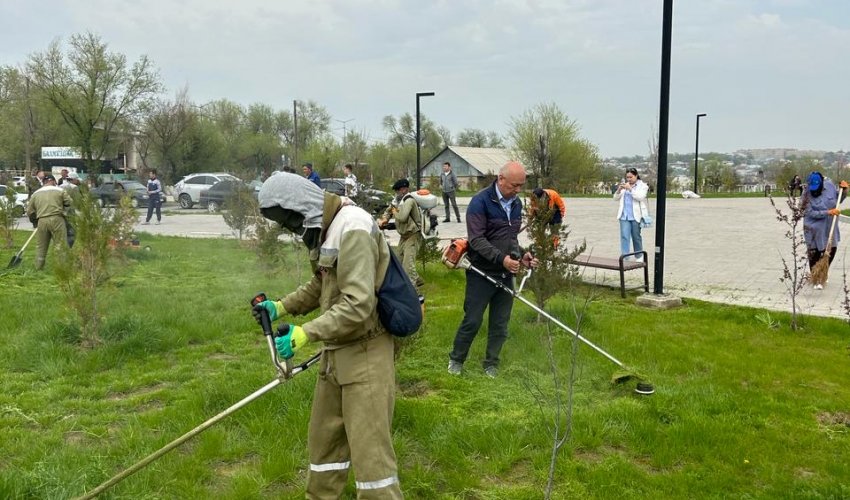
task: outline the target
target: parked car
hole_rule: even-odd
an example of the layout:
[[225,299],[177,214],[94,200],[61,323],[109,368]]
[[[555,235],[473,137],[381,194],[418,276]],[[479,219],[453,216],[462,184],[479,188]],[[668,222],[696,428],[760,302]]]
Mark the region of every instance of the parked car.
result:
[[149,200],[149,196],[147,193],[147,188],[137,181],[125,180],[119,181],[110,181],[102,183],[101,185],[91,189],[90,194],[98,200],[101,206],[113,205],[117,205],[122,197],[129,194],[133,207],[147,207]]
[[209,189],[217,183],[224,180],[235,181],[241,181],[237,178],[227,173],[198,173],[185,176],[174,187],[176,199],[181,208],[188,209],[200,202],[200,194]]
[[[365,210],[374,215],[380,215],[388,206],[393,196],[383,191],[370,188],[360,185],[358,188],[358,194],[354,197],[354,201]],[[344,179],[338,178],[321,179],[321,186],[324,190],[341,196],[345,196],[345,188]]]
[[252,193],[256,200],[258,196],[258,191],[251,186],[239,180],[233,181],[229,180],[225,180],[215,184],[208,189],[200,193],[199,203],[202,207],[206,207],[210,212],[217,212],[224,208],[226,208],[232,197],[236,195],[239,190],[244,190]]
[[[28,194],[24,193],[15,192],[15,196],[13,214],[16,217],[20,217],[24,215],[28,198]],[[4,185],[0,185],[0,204],[4,204],[7,202],[6,197],[7,191],[14,191],[14,189]]]
[[13,177],[13,186],[16,187],[26,187],[26,181],[25,177],[21,176],[17,176]]

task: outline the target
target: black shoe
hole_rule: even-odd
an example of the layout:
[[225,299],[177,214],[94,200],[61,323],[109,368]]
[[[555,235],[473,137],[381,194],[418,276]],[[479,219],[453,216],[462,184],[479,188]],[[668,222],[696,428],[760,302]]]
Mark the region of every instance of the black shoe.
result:
[[445,219],[441,222],[445,223],[449,223],[450,221],[450,219]]

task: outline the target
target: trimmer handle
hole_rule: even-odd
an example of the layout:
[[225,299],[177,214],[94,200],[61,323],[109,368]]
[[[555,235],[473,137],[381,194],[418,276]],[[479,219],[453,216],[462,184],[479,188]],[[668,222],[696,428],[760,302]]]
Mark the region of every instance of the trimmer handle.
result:
[[[261,307],[258,311],[260,316],[261,327],[262,327],[264,336],[272,336],[273,332],[272,323],[269,316],[268,311]],[[255,295],[250,302],[253,308],[254,307],[267,300],[267,295],[262,292]]]

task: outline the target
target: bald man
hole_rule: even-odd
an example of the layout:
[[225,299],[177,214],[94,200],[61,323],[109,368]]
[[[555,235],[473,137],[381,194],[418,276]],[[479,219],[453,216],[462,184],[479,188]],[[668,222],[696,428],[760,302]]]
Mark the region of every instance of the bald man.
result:
[[[521,263],[534,268],[538,263],[529,252],[524,254],[518,245],[518,236],[521,226],[522,203],[518,195],[526,181],[526,170],[519,162],[509,162],[501,168],[497,179],[492,185],[476,194],[468,206],[466,216],[469,245],[468,256],[473,266],[512,289],[514,275],[519,271]],[[486,354],[483,364],[485,374],[492,378],[497,377],[500,351],[507,337],[507,327],[511,313],[513,297],[473,271],[467,270],[463,320],[456,334],[448,368],[449,374],[460,375],[472,343],[482,323],[485,310],[489,307],[489,321]],[[514,259],[512,255],[522,255],[521,261]]]

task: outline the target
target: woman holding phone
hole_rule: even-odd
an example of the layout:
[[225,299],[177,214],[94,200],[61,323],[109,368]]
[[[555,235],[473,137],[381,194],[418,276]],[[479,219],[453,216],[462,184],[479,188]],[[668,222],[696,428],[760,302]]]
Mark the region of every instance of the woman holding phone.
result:
[[[647,203],[648,185],[641,180],[636,168],[627,168],[625,174],[625,178],[619,185],[613,196],[619,203],[617,216],[620,228],[620,235],[621,255],[643,251],[641,232],[641,223],[649,221],[649,212]],[[643,256],[637,256],[637,261],[643,261]],[[634,249],[630,253],[630,246]]]

